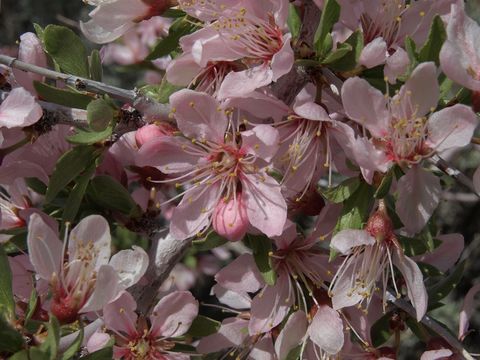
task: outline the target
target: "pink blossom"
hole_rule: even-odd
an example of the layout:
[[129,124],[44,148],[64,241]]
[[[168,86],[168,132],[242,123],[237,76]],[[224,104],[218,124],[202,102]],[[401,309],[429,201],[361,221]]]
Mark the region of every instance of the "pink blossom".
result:
[[[106,330],[112,333],[115,340],[114,351],[114,359],[121,359],[132,360],[141,358],[150,360],[163,359],[168,360],[189,359],[188,355],[172,351],[176,341],[170,338],[175,338],[185,334],[190,327],[198,312],[198,303],[188,291],[176,291],[164,297],[156,304],[150,317],[150,326],[145,319],[137,316],[135,299],[127,292],[123,292],[118,299],[104,307],[103,311]],[[102,333],[97,333],[89,342],[91,348],[100,335],[103,341],[107,340]],[[101,347],[101,342],[95,348]]]
[[[230,1],[230,5],[187,1],[180,1],[181,7],[189,13],[202,19],[213,21],[192,35],[186,37],[182,44],[182,48],[191,50],[180,60],[183,64],[189,64],[189,70],[191,74],[200,74],[205,67],[215,65],[219,62],[230,62],[245,59],[246,70],[230,72],[225,76],[218,92],[219,99],[247,94],[258,88],[268,85],[287,73],[293,65],[293,53],[290,43],[291,34],[284,32],[288,8],[286,0],[258,2],[253,0],[244,1]],[[180,71],[181,67],[173,65],[169,70],[176,72]],[[168,74],[169,79],[176,75]],[[192,58],[197,65],[196,70]]]
[[395,82],[396,77],[403,74],[409,64],[409,58],[403,47],[407,36],[413,39],[418,46],[422,45],[425,41],[434,15],[443,15],[449,12],[450,5],[455,0],[425,0],[408,2],[404,0],[397,1],[365,0],[358,1],[352,0],[339,0],[342,10],[340,18],[341,23],[353,32],[360,27],[363,32],[365,46],[360,56],[359,63],[369,68],[385,64],[385,74],[391,82]]
[[[42,67],[47,68],[47,58],[40,40],[34,33],[28,32],[21,35],[18,54],[18,59],[25,62]],[[13,71],[14,76],[17,83],[36,97],[36,92],[33,86],[33,81],[43,81],[44,78],[40,75],[19,70],[14,68]]]
[[[132,250],[121,250],[110,259],[110,245],[111,241],[109,225],[103,217],[96,215],[92,215],[84,219],[71,231],[69,236],[65,238],[63,243],[59,240],[56,230],[52,229],[40,216],[34,213],[28,227],[28,245],[30,259],[39,278],[48,281],[54,296],[50,308],[52,313],[62,322],[66,323],[74,321],[79,314],[99,310],[107,303],[115,298],[119,292],[138,282],[145,272],[148,264],[148,256],[143,249],[136,247]],[[63,262],[66,255],[68,260]]]
[[440,54],[440,62],[442,70],[448,77],[457,83],[469,89],[476,91],[480,91],[480,55],[477,44],[480,33],[480,27],[476,22],[466,15],[463,2],[459,1],[451,6],[451,13],[447,28],[447,39],[443,45]]
[[237,195],[243,197],[249,224],[270,236],[280,233],[286,218],[286,204],[280,191],[280,187],[272,177],[266,173],[265,166],[271,160],[278,148],[278,131],[267,125],[260,125],[245,131],[240,131],[239,124],[232,116],[236,110],[225,109],[214,99],[208,95],[188,90],[182,90],[171,96],[170,101],[179,129],[184,135],[160,138],[143,145],[138,154],[138,164],[154,166],[171,177],[164,181],[187,188],[176,197],[184,197],[173,213],[169,229],[175,238],[184,239],[200,233],[211,225],[214,210],[220,201],[237,200]]
[[[393,226],[385,211],[384,204],[368,220],[365,230],[342,230],[334,236],[331,243],[332,249],[345,256],[343,263],[338,270],[330,286],[333,308],[340,309],[358,304],[367,310],[376,291],[383,291],[383,305],[385,310],[387,285],[391,275],[394,289],[399,297],[400,294],[394,276],[393,266],[395,265],[403,276],[407,287],[408,296],[416,310],[417,319],[419,322],[426,312],[428,303],[426,290],[423,281],[423,276],[417,264],[412,260],[404,255],[393,231]],[[376,284],[381,281],[381,288]]]
[[332,169],[336,161],[344,160],[339,153],[343,147],[348,152],[354,140],[354,132],[348,125],[336,120],[336,114],[329,115],[324,107],[315,103],[316,87],[312,84],[308,84],[297,96],[293,105],[293,111],[286,120],[278,123],[282,145],[278,154],[276,163],[284,171],[283,185],[286,196],[290,198],[294,197],[294,201],[299,202],[303,197],[319,180],[321,176],[327,173],[331,176]]
[[436,76],[436,68],[432,62],[420,64],[393,98],[387,98],[364,80],[356,77],[347,80],[342,89],[342,97],[347,115],[370,132],[371,138],[363,137],[358,138],[354,146],[354,156],[366,180],[371,183],[374,171],[384,173],[395,163],[406,169],[407,174],[398,182],[399,201],[397,205],[397,212],[405,226],[412,232],[418,232],[424,226],[439,202],[440,184],[437,177],[415,165],[436,153],[441,155],[445,150],[464,147],[469,143],[478,122],[477,117],[470,107],[458,104],[433,113],[439,98],[439,88]]
[[140,21],[149,19],[154,16],[162,14],[171,4],[169,0],[88,0],[87,3],[96,7],[89,15],[91,19],[85,23],[80,21],[80,26],[83,33],[90,41],[101,44],[110,42],[118,38],[134,27]]
[[22,88],[14,88],[4,101],[0,105],[0,127],[12,128],[16,127],[20,128],[32,125],[38,121],[43,115],[43,111],[40,105],[36,101],[34,97],[26,90]]

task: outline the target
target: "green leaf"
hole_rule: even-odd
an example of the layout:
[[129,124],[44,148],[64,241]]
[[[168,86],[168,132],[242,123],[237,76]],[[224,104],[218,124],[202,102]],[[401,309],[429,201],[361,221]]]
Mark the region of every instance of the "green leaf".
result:
[[169,29],[169,35],[159,41],[155,46],[151,53],[147,56],[146,60],[152,60],[168,55],[173,51],[177,49],[179,42],[180,38],[184,36],[189,34],[195,30],[196,26],[190,22],[187,18],[179,18],[173,22]]
[[290,350],[285,360],[296,360],[300,359],[301,352],[302,348],[302,345],[299,345],[294,348]]
[[12,360],[30,360],[28,355],[28,351],[26,350],[21,350],[10,357],[7,359]]
[[271,286],[275,285],[276,279],[276,273],[273,268],[271,259],[270,254],[272,250],[272,243],[270,239],[265,236],[261,235],[247,235],[247,245],[253,250],[253,254],[256,264],[266,283]]
[[84,336],[84,328],[80,329],[80,330],[78,335],[71,345],[69,346],[61,356],[61,360],[65,360],[72,359],[80,349]]
[[193,240],[193,245],[196,251],[207,251],[212,249],[223,245],[228,242],[228,240],[222,237],[215,232],[212,231],[211,233],[207,235],[207,237],[197,240]]
[[346,200],[355,193],[359,186],[360,186],[361,182],[358,177],[350,178],[344,181],[337,186],[333,188],[327,189],[321,192],[324,197],[331,202],[336,203],[340,203]]
[[33,288],[30,296],[25,317],[25,322],[28,322],[34,314],[38,304],[38,295],[35,288]]
[[193,337],[204,337],[216,333],[220,328],[221,324],[220,322],[202,315],[198,315],[193,321],[190,328],[187,333],[189,335]]
[[170,8],[163,12],[161,16],[163,17],[174,18],[185,17],[186,15],[186,13],[184,11],[177,9]]
[[[429,247],[425,241],[419,236],[414,238],[410,238],[403,236],[399,235],[398,238],[404,252],[406,256],[412,257],[424,254],[430,251]],[[434,239],[434,248],[441,244],[441,240]]]
[[50,355],[38,347],[31,347],[29,350],[29,357],[30,359],[41,360],[50,360]]
[[0,353],[3,352],[14,353],[21,350],[24,347],[25,343],[22,335],[18,332],[7,322],[3,316],[0,316]]
[[106,130],[108,126],[112,121],[114,116],[114,111],[112,107],[105,100],[100,98],[90,102],[87,107],[87,118],[90,128],[94,131],[100,132]]
[[77,144],[90,145],[101,142],[111,136],[113,132],[113,126],[111,122],[103,131],[95,131],[89,128],[83,129],[76,129],[76,133],[68,137],[67,139],[70,143]]
[[466,259],[456,266],[455,270],[451,271],[448,275],[441,280],[435,283],[434,285],[427,289],[429,302],[430,304],[434,304],[444,298],[457,286],[460,281],[462,277],[465,266]]
[[322,62],[323,65],[328,65],[337,61],[341,59],[345,56],[350,53],[352,49],[351,45],[346,43],[342,43],[337,47],[338,48],[326,56],[324,60]]
[[126,215],[133,216],[139,215],[140,209],[129,193],[122,185],[111,177],[103,174],[92,179],[88,187],[88,192],[94,202],[107,209],[120,211]]
[[291,34],[293,38],[297,38],[300,34],[302,23],[302,21],[297,9],[295,5],[291,3],[289,5],[289,12],[287,20],[287,24]]
[[421,262],[417,262],[417,264],[421,271],[424,277],[424,279],[428,277],[434,277],[443,275],[443,273],[438,269],[434,266],[426,263]]
[[82,357],[82,360],[112,360],[113,358],[113,348],[114,347],[111,346],[107,347]]
[[314,45],[318,55],[321,60],[326,53],[330,50],[328,44],[331,40],[329,42],[327,35],[329,35],[332,29],[334,24],[338,21],[340,14],[341,9],[339,5],[336,0],[326,0],[324,4],[323,10],[318,28],[317,29],[314,38]]
[[341,214],[336,226],[335,232],[337,232],[346,229],[362,229],[367,219],[373,204],[373,197],[374,191],[372,187],[366,183],[362,181],[354,193],[344,202],[344,206]]
[[68,90],[60,89],[34,80],[33,84],[36,91],[40,98],[45,101],[69,107],[81,109],[86,109],[88,105],[93,99],[92,97],[79,93],[76,93]]
[[88,185],[91,178],[95,172],[96,168],[95,164],[91,164],[87,169],[84,174],[78,177],[75,185],[69,195],[64,208],[62,216],[64,222],[73,222],[77,214],[86,191]]
[[40,39],[43,44],[44,29],[39,25],[40,24],[35,23],[33,23],[34,28],[38,38]]
[[427,40],[424,45],[421,49],[418,55],[418,58],[420,62],[434,61],[438,67],[439,63],[439,55],[441,48],[447,37],[447,36],[443,21],[439,15],[436,15],[432,22]]
[[39,194],[44,195],[45,195],[47,189],[47,185],[45,185],[42,181],[37,178],[25,178],[25,181],[28,187]]
[[99,51],[95,49],[94,49],[89,57],[89,66],[90,78],[93,80],[98,81],[102,81],[103,75],[103,70]]
[[77,146],[62,155],[57,162],[54,171],[51,176],[46,195],[46,202],[48,203],[52,201],[60,191],[64,189],[67,185],[79,175],[88,167],[93,163],[98,155],[98,150],[91,146]]
[[5,252],[4,247],[0,245],[0,315],[9,320],[13,320],[15,316],[15,303],[12,288],[12,274],[9,263],[8,258]]
[[164,104],[169,102],[169,97],[175,92],[183,88],[182,86],[178,86],[171,84],[167,80],[165,75],[159,85],[147,85],[141,88],[140,92],[146,96],[155,100],[156,101]]
[[[352,70],[356,67],[361,53],[364,47],[363,33],[361,31],[357,30],[349,36],[349,37],[344,43],[339,45],[336,51],[327,56],[327,57],[324,61],[330,68],[336,71],[348,71]],[[332,59],[333,58],[329,58],[339,51],[342,53],[338,54],[337,53],[337,57]],[[328,58],[332,61],[327,62]]]
[[372,344],[375,348],[380,346],[383,344],[391,337],[392,333],[390,326],[390,320],[392,316],[392,312],[388,312],[375,322],[372,326],[370,330],[370,335],[372,340]]
[[71,30],[65,27],[56,25],[48,25],[44,31],[44,43],[46,52],[53,58],[63,71],[67,73],[86,78],[89,78],[89,69],[86,49],[80,38]]
[[393,171],[388,171],[386,175],[383,177],[381,182],[374,194],[375,199],[381,199],[388,195],[392,183],[393,177]]
[[47,337],[44,341],[40,346],[40,350],[48,355],[50,360],[56,360],[58,351],[58,347],[60,339],[60,326],[56,317],[50,314],[50,321],[47,327],[47,333],[48,333]]

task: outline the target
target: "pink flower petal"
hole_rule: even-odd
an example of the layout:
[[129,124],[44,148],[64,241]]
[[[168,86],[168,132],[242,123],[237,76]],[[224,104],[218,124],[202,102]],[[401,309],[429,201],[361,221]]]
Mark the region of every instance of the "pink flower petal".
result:
[[63,261],[63,256],[62,252],[63,246],[55,231],[50,228],[38,214],[32,214],[29,224],[27,241],[30,260],[35,270],[39,277],[50,282],[53,273],[59,274],[59,271]]
[[387,58],[388,53],[387,52],[387,45],[384,39],[379,36],[365,46],[360,55],[359,63],[367,68],[372,68],[379,65],[384,64]]
[[221,350],[239,346],[244,343],[248,336],[248,332],[246,330],[248,326],[248,320],[237,318],[228,318],[222,321],[222,324],[218,332],[209,336],[202,338],[196,348],[199,353],[204,354],[216,352]]
[[214,210],[216,205],[220,199],[221,194],[219,185],[216,183],[211,185],[206,184],[191,188],[188,192],[186,192],[178,206],[173,211],[170,226],[170,231],[173,237],[178,240],[182,240],[195,235],[204,230],[211,222],[211,215]]
[[152,323],[151,330],[151,334],[156,337],[175,337],[180,336],[186,333],[190,327],[192,322],[198,316],[198,302],[189,291],[176,291],[162,298],[153,309],[153,313],[150,317]]
[[428,129],[428,136],[426,144],[440,153],[446,150],[454,148],[460,148],[469,144],[476,128],[479,122],[477,116],[469,106],[458,104],[451,107],[446,108],[434,113],[429,117],[427,125]]
[[279,147],[279,135],[278,130],[269,125],[257,125],[251,130],[244,131],[241,133],[242,139],[242,150],[244,150],[248,153],[253,154],[269,163],[273,157],[277,152]]
[[117,272],[120,280],[119,284],[119,289],[125,289],[137,283],[147,270],[149,259],[148,254],[141,248],[137,246],[133,246],[133,250],[121,250],[112,257],[109,263]]
[[267,175],[251,174],[245,174],[241,180],[243,192],[247,209],[247,215],[252,225],[263,233],[268,236],[275,236],[281,234],[286,220],[287,212],[287,206],[279,185],[273,178]]
[[387,135],[390,117],[387,107],[387,101],[382,93],[378,90],[372,87],[366,80],[355,77],[347,80],[344,84],[341,90],[341,94],[346,114],[353,120],[361,125],[366,127],[374,137],[381,138]]
[[96,215],[91,215],[79,221],[81,222],[70,232],[68,248],[69,256],[69,260],[71,261],[78,258],[82,258],[85,254],[85,248],[93,245],[93,250],[96,256],[90,260],[95,263],[95,269],[99,269],[101,265],[108,263],[111,255],[111,240],[110,229],[107,221],[102,216]]
[[259,88],[270,84],[273,80],[273,72],[267,64],[262,64],[243,71],[235,72],[230,72],[225,78],[218,92],[218,99],[224,99],[244,95],[250,93]]
[[137,305],[133,297],[130,293],[123,291],[119,297],[115,301],[104,306],[103,311],[103,318],[107,328],[116,332],[121,332],[133,338],[137,333],[137,315],[135,312]]
[[294,301],[294,299],[289,290],[291,286],[289,276],[286,272],[279,272],[275,285],[271,286],[267,286],[258,294],[253,298],[251,309],[251,318],[249,324],[249,332],[251,336],[269,331],[272,329],[283,321]]
[[80,313],[84,313],[101,310],[102,308],[118,294],[118,285],[119,279],[116,271],[111,266],[107,265],[101,265],[98,270],[97,275],[94,291],[87,301],[79,311]]
[[375,239],[369,234],[364,230],[342,230],[333,237],[330,245],[332,249],[344,255],[349,255],[353,248],[364,245],[375,245]]
[[390,83],[393,84],[396,82],[397,77],[403,75],[407,71],[410,61],[407,52],[400,47],[398,47],[393,54],[388,57],[384,69],[384,73]]
[[425,225],[435,210],[440,200],[441,190],[442,190],[439,178],[419,166],[415,166],[399,179],[397,188],[398,194],[398,200],[396,204],[396,211],[400,219],[408,230],[414,233],[418,233]]
[[237,258],[221,270],[215,275],[215,281],[223,287],[230,290],[238,292],[248,292],[252,293],[258,291],[264,284],[263,279],[257,267],[252,255],[248,254],[242,254]]
[[460,257],[464,248],[464,239],[462,234],[446,234],[437,236],[436,239],[441,240],[441,244],[431,252],[415,257],[415,260],[433,265],[442,272],[445,272],[453,267]]
[[249,296],[246,292],[238,292],[227,289],[217,284],[211,288],[214,294],[222,304],[224,304],[234,309],[249,309],[251,305],[251,300]]
[[398,252],[393,252],[393,263],[401,272],[406,283],[408,296],[412,304],[416,311],[417,320],[419,323],[427,311],[428,303],[428,297],[424,282],[423,276],[417,264],[409,258]]
[[452,351],[448,349],[440,349],[438,350],[432,350],[426,351],[421,355],[420,360],[442,360],[448,358],[452,355],[453,355]]
[[[38,38],[34,33],[28,32],[20,36],[18,59],[24,62],[42,67],[47,68],[47,59],[40,40]],[[28,91],[33,95],[37,95],[33,86],[33,80],[42,81],[43,77],[37,74],[29,73],[17,69],[13,69],[14,76],[17,83]]]
[[465,297],[461,312],[459,318],[459,327],[458,338],[463,341],[463,340],[468,333],[469,323],[470,318],[473,314],[475,310],[474,298],[480,290],[480,284],[476,284],[469,290]]
[[314,84],[308,83],[300,92],[297,96],[294,103],[293,108],[294,112],[298,115],[306,119],[312,120],[331,121],[330,117],[324,108],[314,102],[315,100],[316,88]]
[[225,132],[227,128],[228,122],[227,118],[221,106],[214,98],[207,94],[198,92],[192,90],[184,89],[173,94],[170,98],[170,103],[174,112],[177,123],[179,128],[184,135],[199,140],[210,140],[217,143],[223,143]]
[[303,311],[297,311],[290,316],[284,326],[277,338],[275,342],[275,351],[277,356],[279,360],[282,360],[286,359],[290,351],[300,344],[306,333],[308,324],[307,320],[306,315]]
[[248,357],[253,360],[275,360],[275,352],[271,335],[267,334],[262,338],[258,341],[252,349]]
[[25,127],[36,123],[43,115],[43,111],[40,105],[36,101],[34,97],[26,90],[22,88],[14,88],[0,106],[0,127],[12,128],[17,127]]
[[290,44],[291,38],[291,34],[289,33],[283,36],[283,45],[281,49],[277,53],[273,55],[271,62],[272,74],[272,80],[277,81],[281,77],[286,74],[290,71],[294,63],[294,54]]
[[329,354],[334,355],[338,353],[342,349],[344,342],[343,323],[337,311],[326,305],[322,305],[318,309],[308,329],[308,334],[311,340],[323,350]]

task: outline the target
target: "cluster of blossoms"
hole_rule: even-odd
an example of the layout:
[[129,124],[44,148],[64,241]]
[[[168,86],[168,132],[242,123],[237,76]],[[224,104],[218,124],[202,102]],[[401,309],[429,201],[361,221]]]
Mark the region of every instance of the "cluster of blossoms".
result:
[[[104,47],[83,60],[76,57],[87,53],[77,34],[54,25],[20,37],[17,59],[0,68],[0,268],[9,269],[0,278],[0,296],[14,295],[0,315],[11,334],[21,334],[19,347],[0,345],[0,359],[17,351],[48,353],[50,357],[108,353],[114,359],[187,359],[210,354],[219,359],[395,359],[403,354],[399,334],[411,323],[420,324],[430,310],[438,307],[447,287],[454,288],[464,243],[462,234],[440,234],[433,218],[445,188],[442,172],[459,177],[445,162],[479,141],[475,136],[480,100],[480,26],[466,14],[463,0],[325,0],[86,0],[94,8],[80,27],[85,38]],[[469,355],[460,345],[467,335],[478,284],[466,295],[456,342],[442,340],[442,334],[423,330],[422,359],[459,359]],[[139,89],[128,104],[115,102],[119,95],[98,84],[102,63],[146,69],[148,86]],[[51,66],[78,78],[74,89],[43,70]],[[383,333],[395,334],[395,341],[374,339],[374,333],[384,323]],[[472,191],[480,193],[479,169],[468,182]],[[56,323],[62,331],[52,336]]]

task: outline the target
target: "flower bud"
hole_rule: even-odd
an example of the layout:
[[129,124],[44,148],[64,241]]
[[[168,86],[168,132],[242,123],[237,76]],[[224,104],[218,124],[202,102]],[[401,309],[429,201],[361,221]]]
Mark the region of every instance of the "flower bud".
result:
[[168,126],[165,126],[153,124],[149,124],[142,127],[137,130],[135,134],[135,139],[138,147],[140,147],[151,140],[157,138],[170,135],[170,130]]
[[387,213],[382,208],[371,215],[367,222],[365,230],[373,237],[379,242],[392,239],[394,236],[394,230],[392,222]]
[[236,198],[225,201],[224,199],[219,201],[214,211],[212,225],[216,232],[230,241],[238,241],[242,239],[246,232],[249,224],[244,203],[241,194],[237,194]]

